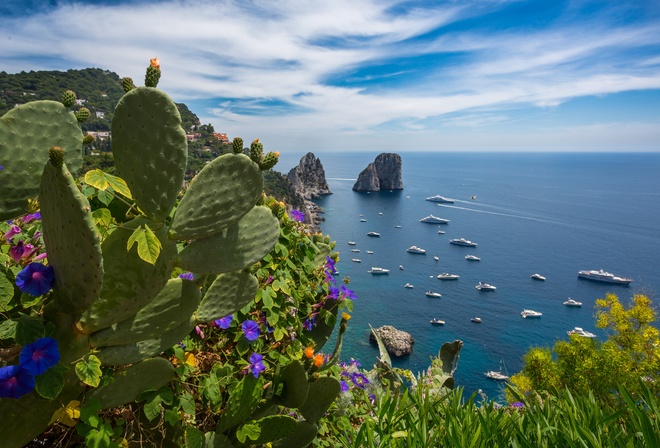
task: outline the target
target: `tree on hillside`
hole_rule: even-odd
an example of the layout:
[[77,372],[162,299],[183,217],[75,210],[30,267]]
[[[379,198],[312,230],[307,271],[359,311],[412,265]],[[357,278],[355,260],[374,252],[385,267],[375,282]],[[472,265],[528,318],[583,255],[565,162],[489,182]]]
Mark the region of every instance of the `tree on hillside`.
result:
[[614,393],[624,388],[630,391],[638,390],[640,380],[644,381],[656,393],[660,392],[660,333],[654,325],[657,318],[657,313],[648,297],[644,295],[634,295],[628,307],[624,306],[615,294],[608,294],[605,298],[596,301],[596,326],[606,330],[608,338],[604,342],[571,334],[568,341],[563,340],[556,342],[552,349],[542,348],[533,348],[525,355],[523,370],[511,378],[511,382],[520,392],[545,391],[553,392],[566,388],[573,393],[586,394],[590,391],[599,399],[609,401],[617,398]]

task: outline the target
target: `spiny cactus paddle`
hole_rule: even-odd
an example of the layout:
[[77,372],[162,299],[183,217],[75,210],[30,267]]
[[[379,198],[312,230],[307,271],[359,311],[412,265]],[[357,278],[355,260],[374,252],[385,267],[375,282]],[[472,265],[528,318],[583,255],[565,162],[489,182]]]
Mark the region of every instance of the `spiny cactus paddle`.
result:
[[218,275],[218,276],[206,292],[204,298],[199,307],[195,312],[195,320],[199,323],[207,323],[231,314],[241,309],[253,300],[258,288],[258,282],[255,276],[246,271],[238,271]]

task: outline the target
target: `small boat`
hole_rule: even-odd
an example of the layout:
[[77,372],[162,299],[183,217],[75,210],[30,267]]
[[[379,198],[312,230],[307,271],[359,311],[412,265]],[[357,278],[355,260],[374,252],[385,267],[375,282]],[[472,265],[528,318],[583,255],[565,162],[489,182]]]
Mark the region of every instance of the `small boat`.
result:
[[380,212],[377,214],[382,215],[383,215],[383,212]]
[[372,267],[368,272],[374,275],[384,275],[389,274],[390,271],[388,269],[377,267]]
[[445,321],[435,318],[434,318],[430,320],[430,323],[433,325],[444,325],[445,323]]
[[437,276],[437,278],[440,280],[456,280],[459,278],[459,274],[442,273]]
[[474,195],[469,198],[472,200],[476,200],[477,198],[478,197]]
[[348,245],[356,245],[356,242],[352,241],[348,241]]
[[444,234],[447,233],[443,230],[439,230],[438,229],[437,234]]
[[477,245],[478,244],[464,238],[456,238],[454,239],[449,240],[450,244],[459,245],[459,246],[476,247]]
[[562,303],[567,306],[576,307],[581,307],[583,303],[570,298]]
[[595,334],[585,330],[580,327],[576,327],[572,330],[567,331],[567,333],[570,337],[570,335],[575,335],[588,338],[595,338],[596,336]]
[[426,250],[414,245],[407,249],[407,252],[415,254],[426,254],[427,251]]
[[532,310],[531,310],[526,309],[521,312],[521,316],[524,318],[531,317],[541,317],[543,313]]
[[404,269],[403,265],[399,265],[399,269],[401,270],[405,270]]
[[393,227],[397,228],[401,228],[403,226],[399,225],[396,225]]
[[425,201],[429,201],[439,203],[454,203],[454,200],[447,198],[444,197],[440,195],[433,195],[435,196],[427,197]]
[[360,222],[367,222],[367,220],[363,218],[358,221]]
[[439,261],[439,257],[437,256],[435,256],[433,257],[435,261]]
[[367,236],[374,237],[380,237],[380,234],[376,232],[375,232],[372,231],[367,233]]
[[408,283],[407,282],[404,286],[404,288],[406,288],[411,289],[415,287],[412,284]]
[[437,217],[431,214],[419,220],[419,222],[425,223],[438,224],[447,224],[451,221],[446,219]]
[[601,269],[599,270],[583,270],[578,272],[578,277],[581,278],[594,281],[610,283],[618,284],[627,286],[634,279],[621,277],[611,273],[605,271]]
[[480,317],[473,317],[472,319],[471,317],[471,322],[476,323],[481,323],[482,321]]
[[535,280],[544,281],[546,280],[546,277],[542,276],[541,274],[535,273],[531,275],[531,278]]
[[428,291],[424,294],[428,297],[433,298],[440,298],[441,296],[441,294],[437,292],[429,291]]
[[474,255],[466,255],[465,258],[466,260],[471,261],[480,261],[480,258]]
[[477,289],[481,291],[492,291],[496,290],[496,287],[487,283],[483,282],[479,282],[475,287]]
[[367,250],[366,253],[368,254],[372,254],[375,253],[371,250]]
[[361,260],[357,258],[354,258],[350,261],[360,263],[361,261]]
[[351,249],[351,252],[360,252],[360,249]]
[[491,379],[503,381],[504,380],[508,380],[509,378],[510,377],[498,371],[489,371],[485,373],[485,376]]

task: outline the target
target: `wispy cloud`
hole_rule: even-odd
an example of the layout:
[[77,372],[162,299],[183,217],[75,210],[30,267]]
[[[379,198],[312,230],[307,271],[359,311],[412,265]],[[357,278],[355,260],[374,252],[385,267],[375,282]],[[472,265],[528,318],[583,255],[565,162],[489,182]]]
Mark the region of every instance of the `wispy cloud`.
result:
[[[511,126],[506,109],[557,107],[575,98],[613,95],[631,91],[660,89],[660,18],[638,5],[604,2],[597,9],[588,3],[573,2],[563,9],[550,1],[537,3],[549,10],[535,23],[528,22],[530,5],[516,1],[410,2],[401,0],[253,1],[170,0],[137,2],[60,2],[58,6],[12,15],[10,4],[0,11],[4,15],[0,35],[0,69],[7,71],[101,67],[141,81],[148,58],[158,55],[164,69],[161,86],[177,100],[203,107],[194,111],[204,120],[234,135],[247,136],[256,129],[266,143],[270,137],[279,146],[327,146],[328,142],[350,141],[377,146],[384,142],[383,129],[392,128],[407,135],[414,134],[429,147],[449,125],[457,128]],[[632,120],[642,120],[631,108]],[[523,126],[530,124],[524,120],[513,120]]]

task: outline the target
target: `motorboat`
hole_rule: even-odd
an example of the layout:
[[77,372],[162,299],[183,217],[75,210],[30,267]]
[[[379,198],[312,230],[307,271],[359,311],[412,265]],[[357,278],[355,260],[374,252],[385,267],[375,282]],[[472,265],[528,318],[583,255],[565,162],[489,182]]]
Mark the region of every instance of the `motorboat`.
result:
[[535,280],[544,281],[546,280],[546,277],[542,276],[541,274],[535,273],[531,275],[531,278]]
[[510,379],[508,378],[510,377],[498,371],[489,371],[485,373],[485,376],[491,379],[502,381]]
[[427,251],[426,250],[414,245],[407,249],[407,252],[415,254],[426,254]]
[[434,318],[430,320],[430,323],[433,325],[444,325],[445,323],[445,321],[435,318]]
[[435,216],[431,214],[419,220],[419,222],[425,223],[438,224],[447,224],[451,221],[450,220],[442,218]]
[[438,230],[437,233],[438,234],[445,234],[446,232],[442,230]]
[[390,271],[387,269],[379,267],[372,267],[368,272],[374,275],[384,275],[389,274]]
[[581,307],[583,303],[570,298],[562,303],[567,306],[576,307]]
[[360,263],[361,261],[361,259],[355,258],[354,259],[353,257],[352,262],[355,262]]
[[400,225],[396,225],[393,227],[398,228],[402,228],[402,226]]
[[437,256],[435,256],[433,257],[435,261],[439,261],[439,257]]
[[403,265],[399,265],[399,269],[401,270],[405,270],[404,269]]
[[621,277],[611,273],[605,271],[601,269],[599,270],[582,270],[578,272],[578,277],[585,279],[594,281],[611,283],[623,285],[628,285],[634,279]]
[[459,245],[459,246],[476,247],[477,245],[478,244],[464,238],[455,238],[449,240],[450,244]]
[[425,201],[429,201],[439,203],[454,203],[454,200],[447,198],[444,197],[440,195],[433,195],[435,196],[427,197]]
[[375,253],[371,250],[367,250],[366,253],[368,254],[372,254]]
[[379,215],[383,215],[383,212],[378,212]]
[[587,331],[580,327],[576,327],[572,330],[567,331],[567,333],[570,337],[570,335],[575,335],[588,338],[595,338],[596,336],[594,333]]
[[459,274],[442,273],[437,276],[437,278],[440,280],[456,280],[459,278]]
[[480,261],[480,258],[474,255],[466,255],[465,258],[466,260],[471,261]]
[[351,252],[360,252],[360,249],[351,249]]
[[348,245],[356,245],[356,242],[352,241],[348,241]]
[[482,321],[480,317],[473,317],[472,319],[471,317],[471,322],[476,323],[482,323]]
[[475,287],[477,289],[481,291],[493,291],[497,289],[496,287],[487,283],[483,282],[479,282]]
[[411,289],[415,287],[412,284],[408,283],[407,282],[404,286],[404,288],[406,288]]
[[428,297],[433,298],[440,298],[441,296],[441,294],[437,292],[429,291],[428,291],[424,294]]
[[358,221],[362,222],[367,222],[367,220],[363,218]]
[[543,313],[532,310],[531,310],[526,309],[521,312],[521,316],[524,318],[531,317],[541,317]]
[[472,200],[476,200],[477,198],[478,197],[474,195],[469,198]]
[[374,237],[380,237],[380,234],[376,232],[371,231],[367,233],[367,236]]

